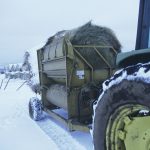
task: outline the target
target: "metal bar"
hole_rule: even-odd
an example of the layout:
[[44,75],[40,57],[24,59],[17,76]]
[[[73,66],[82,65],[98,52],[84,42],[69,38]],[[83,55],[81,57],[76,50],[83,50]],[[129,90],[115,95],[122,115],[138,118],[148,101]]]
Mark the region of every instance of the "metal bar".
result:
[[42,71],[42,73],[46,73],[48,77],[49,76],[53,77],[58,76],[64,76],[66,79],[66,76],[67,74],[65,69],[54,69],[56,70],[52,70]]
[[67,75],[47,75],[47,77],[52,78],[60,78],[60,79],[64,78],[65,80],[66,76]]
[[[106,64],[110,70],[109,73],[110,71],[110,77],[112,74],[112,68],[110,64],[109,63],[105,58],[97,49],[98,48],[109,48],[113,53],[114,51],[115,55],[117,55],[117,51],[111,46],[103,46],[97,45],[99,46],[95,45],[73,45],[74,49],[77,48],[93,48],[100,57],[104,62],[105,64],[106,62]],[[87,60],[86,61],[87,63]]]
[[148,48],[149,33],[150,21],[149,17],[150,11],[150,1],[148,0],[140,0],[139,11],[138,22],[137,35],[136,40],[136,44],[135,48],[136,50]]
[[96,48],[95,46],[94,49],[96,52],[100,57],[106,64],[110,69],[111,67],[111,66],[104,57]]
[[84,125],[77,122],[73,122],[73,120],[69,119],[69,120],[64,118],[58,114],[46,108],[44,108],[44,111],[48,113],[51,117],[60,122],[64,125],[70,130],[68,131],[73,131],[77,130],[80,131],[89,132],[90,130],[88,126],[89,125]]
[[20,86],[15,90],[18,91],[27,81],[24,82],[20,85],[22,86]]
[[53,69],[53,70],[41,71],[43,72],[46,73],[44,72],[51,71],[66,71],[66,69]]
[[91,48],[95,47],[100,48],[114,48],[111,46],[107,46],[95,45],[73,45],[73,47],[78,48],[82,47],[81,48],[87,47]]
[[73,74],[75,61],[73,59],[73,68],[72,66],[70,77],[68,83],[68,87],[70,88],[71,83]]
[[4,91],[8,85],[8,84],[10,80],[10,78],[9,78],[4,88]]
[[60,60],[65,59],[65,57],[60,57],[58,58],[57,58],[45,61],[42,61],[43,64],[49,62]]
[[2,79],[0,87],[0,90],[3,84],[3,80],[5,79]]
[[50,50],[51,46],[49,46],[48,55],[48,59],[50,59]]
[[116,50],[112,47],[109,48],[112,49],[115,54],[117,55],[118,54]]
[[94,70],[92,66],[80,53],[74,48],[73,49],[80,57],[91,69],[92,73],[91,74],[92,82],[93,80],[93,78],[94,74],[93,76],[94,72],[93,74]]
[[112,74],[112,69],[110,68],[112,68],[108,61],[104,58],[104,57],[96,48],[95,46],[94,49],[96,52],[106,64],[110,70],[109,73],[110,77]]
[[90,132],[90,127],[89,129],[88,125],[81,124],[78,122],[73,122],[71,119],[70,121],[69,119],[68,124],[70,131],[77,131]]
[[58,41],[57,41],[55,49],[55,59],[56,57],[56,52],[58,45]]
[[144,12],[145,0],[140,0],[139,7],[138,22],[137,28],[136,43],[135,48],[136,50],[141,49],[141,45],[142,39],[141,41],[142,33],[142,29]]
[[68,123],[67,119],[64,118],[58,114],[46,108],[44,108],[44,112],[45,111],[53,118],[59,121],[67,127],[68,127]]
[[68,71],[67,67],[68,69],[68,66],[70,63],[67,64],[67,60],[72,61],[74,62],[72,64],[73,66],[71,70],[70,77],[69,80],[67,77],[66,83],[67,91],[69,89],[70,91],[70,87],[72,79],[74,69],[74,65],[75,61],[74,58],[74,54],[73,47],[71,43],[68,39],[65,38],[64,40],[66,44],[66,50],[64,47],[65,51],[65,56],[66,62],[65,60],[66,64],[66,73],[68,73],[67,69]]
[[117,56],[117,51],[111,46],[107,46],[93,45],[73,45],[73,47],[78,48],[85,48],[83,47],[88,48],[95,48],[93,47],[98,48],[110,48]]

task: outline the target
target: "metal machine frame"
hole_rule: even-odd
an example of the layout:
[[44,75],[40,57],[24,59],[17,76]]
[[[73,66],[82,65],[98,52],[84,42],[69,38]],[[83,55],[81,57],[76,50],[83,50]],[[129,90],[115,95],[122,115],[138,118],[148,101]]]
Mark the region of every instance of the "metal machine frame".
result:
[[[54,61],[58,61],[59,63],[63,60],[65,60],[66,64],[66,70],[64,70],[66,73],[64,77],[66,79],[67,95],[67,99],[68,111],[67,109],[68,114],[68,118],[65,118],[59,114],[53,111],[54,110],[60,108],[51,103],[46,100],[46,92],[48,88],[48,86],[54,82],[51,77],[49,77],[45,74],[43,70],[43,65],[48,62],[43,62],[43,49],[41,49],[37,51],[38,59],[39,75],[40,79],[40,83],[42,90],[42,94],[41,92],[42,97],[43,109],[46,112],[53,118],[59,121],[69,128],[70,131],[77,130],[85,131],[88,132],[90,127],[89,122],[85,123],[82,123],[78,121],[78,109],[77,111],[78,96],[82,87],[86,84],[85,82],[90,83],[88,82],[92,83],[95,81],[100,79],[98,79],[99,77],[97,76],[101,76],[102,80],[102,81],[107,78],[111,76],[114,72],[116,66],[112,66],[107,60],[100,52],[98,49],[99,48],[111,49],[112,53],[114,53],[116,59],[117,53],[113,47],[108,46],[78,45],[72,45],[70,41],[69,40],[65,40],[66,49],[65,51],[65,55],[64,57],[56,58],[52,60],[49,60],[49,64],[50,63]],[[95,73],[95,69],[85,57],[78,52],[77,48],[90,48],[98,55],[95,57],[99,57],[106,65],[106,68],[103,68],[99,69],[97,73]],[[75,60],[75,56],[78,62],[79,60],[79,64],[78,69],[84,68],[85,65],[87,67],[87,71],[84,75],[87,81],[83,80],[77,80],[74,75],[75,70],[76,70]],[[87,113],[92,119],[92,111],[91,114]],[[79,83],[76,86],[75,83]],[[88,112],[89,110],[85,111]]]

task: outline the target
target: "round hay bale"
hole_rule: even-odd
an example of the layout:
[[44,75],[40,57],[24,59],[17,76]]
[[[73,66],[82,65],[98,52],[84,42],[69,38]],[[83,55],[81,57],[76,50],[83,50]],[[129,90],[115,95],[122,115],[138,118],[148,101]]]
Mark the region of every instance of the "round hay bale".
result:
[[[94,69],[105,68],[115,67],[116,53],[111,49],[114,48],[117,53],[121,52],[121,45],[114,32],[110,29],[109,28],[100,26],[94,25],[90,22],[89,22],[84,25],[75,29],[71,30],[65,30],[57,32],[55,35],[49,38],[45,46],[49,44],[56,43],[58,43],[55,41],[60,39],[58,38],[65,38],[69,39],[73,46],[74,45],[82,45],[82,46],[86,45],[99,46],[104,46],[102,47],[97,48],[98,51],[102,56],[103,57],[98,56],[98,55],[94,48],[88,47],[81,48],[81,47],[76,48],[77,51],[92,65]],[[104,61],[102,57],[107,61],[107,63]]]
[[90,22],[88,22],[88,23],[80,27],[76,30],[76,32],[72,38],[71,36],[71,43],[77,45],[97,45],[108,46],[112,46],[116,51],[120,52],[121,50],[121,45],[115,34],[110,28],[94,25]]

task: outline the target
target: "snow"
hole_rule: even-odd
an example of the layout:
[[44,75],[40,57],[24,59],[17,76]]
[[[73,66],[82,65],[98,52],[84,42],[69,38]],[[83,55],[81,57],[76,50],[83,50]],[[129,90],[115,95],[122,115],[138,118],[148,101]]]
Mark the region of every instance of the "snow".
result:
[[[142,80],[147,83],[150,83],[150,63],[145,63],[147,64],[139,64],[135,65],[136,68],[137,66],[138,70],[133,73],[135,74],[128,74],[128,69],[132,67],[134,67],[132,66],[130,66],[124,69],[125,70],[121,70],[117,72],[116,72],[114,76],[117,75],[122,72],[121,76],[120,76],[114,80],[113,81],[113,76],[110,80],[112,81],[107,85],[105,84],[106,82],[103,83],[103,91],[105,91],[113,85],[118,84],[124,79],[132,81],[131,80],[139,79],[137,80]],[[145,70],[149,69],[148,70],[148,71]]]
[[147,110],[140,110],[139,114],[143,114],[146,115],[150,112]]
[[23,83],[17,80],[12,80],[11,82],[5,91],[4,90],[0,90],[0,98],[1,96],[0,103],[0,149],[5,150],[32,150],[34,149],[39,150],[43,149],[45,150],[49,150],[52,146],[54,150],[58,150],[58,148],[54,142],[44,134],[34,122],[28,117],[27,110],[27,104],[29,96],[33,96],[33,94],[29,91],[30,89],[24,87],[25,90],[21,89],[19,90],[21,91],[16,92],[16,88],[22,84]]
[[30,98],[36,96],[30,89],[26,84],[16,91],[17,88],[22,85],[24,81],[16,79],[11,79],[6,89],[3,90],[8,79],[4,79],[4,75],[0,75],[0,83],[3,78],[4,80],[2,87],[0,90],[0,149],[3,150],[47,150],[51,149],[56,150],[89,150],[93,149],[92,139],[90,133],[78,132],[78,131],[70,133],[65,127],[57,122],[51,118],[46,114],[45,119],[38,122],[33,121],[29,116],[28,111],[28,103]]

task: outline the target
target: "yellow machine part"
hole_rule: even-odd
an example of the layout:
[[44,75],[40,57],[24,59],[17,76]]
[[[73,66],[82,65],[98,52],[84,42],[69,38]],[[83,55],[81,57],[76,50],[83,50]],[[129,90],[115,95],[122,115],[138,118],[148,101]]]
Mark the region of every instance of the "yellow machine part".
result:
[[129,106],[131,105],[125,105],[116,110],[115,115],[112,115],[109,120],[106,133],[106,144],[107,150],[150,150],[150,116],[132,117],[130,117],[128,116],[140,110],[149,110],[145,107],[140,105]]
[[126,148],[126,150],[150,150],[150,116],[145,116],[147,117],[137,117],[133,118],[133,119],[130,124],[125,126],[124,133],[125,131],[125,137],[124,141]]

